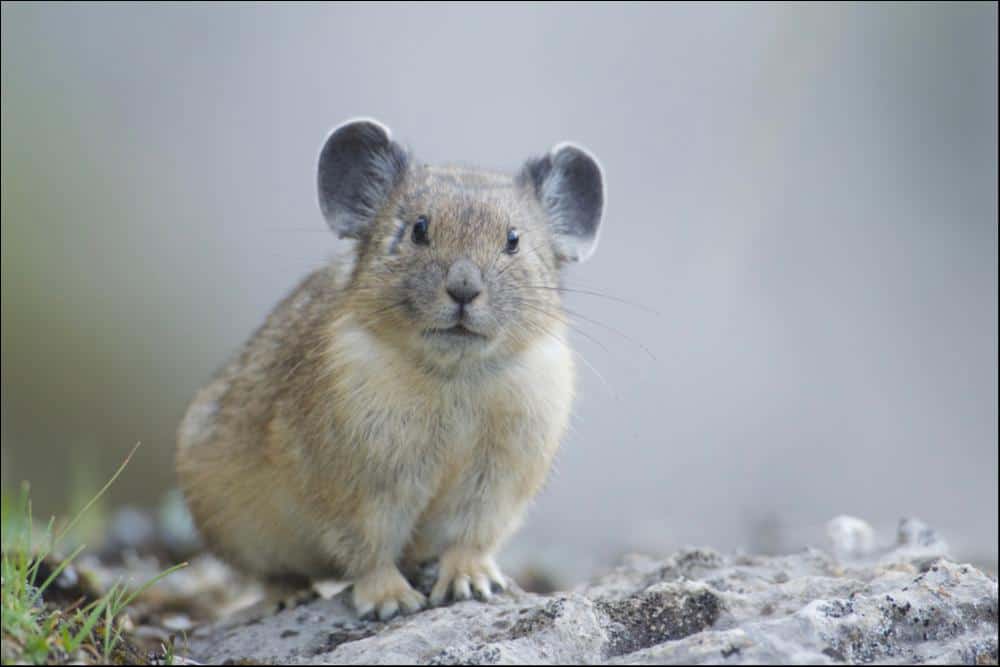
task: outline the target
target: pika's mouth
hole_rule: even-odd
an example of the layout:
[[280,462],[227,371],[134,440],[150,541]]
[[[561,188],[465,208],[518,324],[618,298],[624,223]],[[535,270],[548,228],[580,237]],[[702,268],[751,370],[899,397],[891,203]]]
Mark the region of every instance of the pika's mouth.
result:
[[425,334],[436,336],[440,336],[460,340],[483,340],[487,337],[470,329],[460,323],[448,328],[437,328],[425,330]]

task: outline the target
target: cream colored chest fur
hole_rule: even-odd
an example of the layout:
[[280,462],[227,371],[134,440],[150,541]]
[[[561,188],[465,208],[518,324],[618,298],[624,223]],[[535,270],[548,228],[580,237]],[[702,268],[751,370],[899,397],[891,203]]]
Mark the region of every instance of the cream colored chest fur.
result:
[[[335,323],[328,364],[333,390],[331,429],[330,468],[365,469],[365,483],[383,489],[373,497],[368,489],[356,489],[370,505],[361,515],[378,517],[383,509],[396,518],[411,559],[431,558],[458,536],[454,532],[479,526],[485,534],[493,534],[500,528],[489,525],[489,503],[521,507],[542,485],[568,420],[572,394],[573,371],[571,353],[561,338],[545,337],[504,366],[462,372],[459,377],[445,378],[417,367],[348,318]],[[400,505],[414,511],[413,517],[398,513]],[[482,516],[471,522],[470,511]]]

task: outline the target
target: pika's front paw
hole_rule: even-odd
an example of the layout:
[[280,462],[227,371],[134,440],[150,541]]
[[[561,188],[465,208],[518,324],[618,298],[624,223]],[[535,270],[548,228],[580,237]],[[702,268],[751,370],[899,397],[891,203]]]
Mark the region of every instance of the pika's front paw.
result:
[[507,590],[507,581],[491,557],[478,552],[461,549],[454,549],[445,553],[440,562],[438,579],[431,593],[430,602],[435,606],[442,604],[450,595],[453,600],[458,601],[470,599],[474,595],[479,599],[486,601],[491,598],[495,589],[500,591]]
[[353,600],[356,611],[361,618],[377,616],[379,620],[387,621],[399,613],[407,614],[417,612],[426,605],[426,600],[422,594],[412,588],[406,580],[395,567],[377,570],[356,581],[353,586]]

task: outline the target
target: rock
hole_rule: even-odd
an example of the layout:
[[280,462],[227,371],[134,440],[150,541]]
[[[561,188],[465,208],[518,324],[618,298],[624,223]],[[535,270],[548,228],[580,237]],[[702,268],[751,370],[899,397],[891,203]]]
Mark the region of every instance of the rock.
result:
[[130,506],[120,508],[113,514],[106,538],[107,549],[115,551],[130,550],[135,550],[147,544],[153,540],[156,534],[155,522],[146,512]]
[[844,560],[868,556],[875,550],[875,532],[871,525],[860,519],[851,516],[841,515],[828,522],[826,527],[827,535],[830,541],[833,553],[839,559]]
[[[190,635],[188,658],[204,663],[241,662],[292,664],[421,664],[600,663],[604,664],[809,663],[940,663],[997,664],[998,594],[997,581],[972,566],[953,562],[942,555],[943,544],[931,529],[912,520],[902,523],[895,548],[875,554],[874,540],[849,529],[850,556],[836,558],[815,549],[784,556],[723,555],[706,549],[686,549],[663,560],[634,556],[600,579],[570,592],[544,596],[516,590],[486,603],[463,602],[383,623],[358,620],[347,603],[347,590],[332,599],[319,599],[271,615],[202,627]],[[426,587],[426,572],[417,584]]]
[[158,508],[157,519],[158,537],[173,558],[177,560],[187,559],[202,550],[202,544],[192,518],[187,508],[182,492],[178,489],[172,489],[163,498]]
[[114,562],[123,560],[126,553],[142,557],[154,555],[166,561],[178,562],[190,559],[203,551],[203,546],[180,489],[173,489],[167,492],[154,510],[125,506],[116,510],[112,516],[99,552],[105,561]]
[[906,518],[900,521],[897,531],[897,538],[895,547],[881,557],[880,563],[887,565],[896,562],[910,562],[924,569],[930,562],[940,558],[946,558],[949,553],[949,546],[938,534],[934,529],[918,519]]

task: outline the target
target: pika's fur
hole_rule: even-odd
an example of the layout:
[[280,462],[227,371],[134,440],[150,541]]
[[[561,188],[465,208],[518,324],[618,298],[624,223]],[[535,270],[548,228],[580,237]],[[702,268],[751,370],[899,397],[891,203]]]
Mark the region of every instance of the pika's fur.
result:
[[564,263],[586,258],[595,248],[604,201],[603,175],[594,157],[576,145],[560,144],[544,157],[529,160],[515,177],[469,169],[420,166],[380,123],[358,119],[333,130],[320,153],[318,176],[320,207],[333,230],[356,241],[352,262],[315,271],[281,302],[233,360],[195,398],[180,427],[177,466],[182,487],[200,532],[217,554],[244,571],[268,580],[341,578],[352,580],[356,611],[385,618],[422,608],[426,601],[399,572],[401,567],[439,558],[439,576],[429,601],[486,597],[506,583],[492,558],[544,481],[569,419],[574,372],[560,305],[559,272]]

